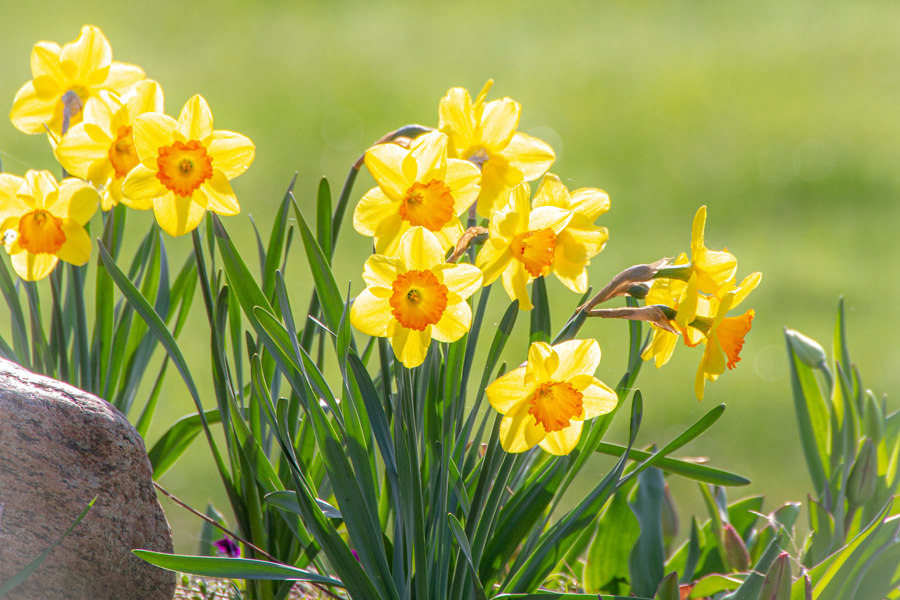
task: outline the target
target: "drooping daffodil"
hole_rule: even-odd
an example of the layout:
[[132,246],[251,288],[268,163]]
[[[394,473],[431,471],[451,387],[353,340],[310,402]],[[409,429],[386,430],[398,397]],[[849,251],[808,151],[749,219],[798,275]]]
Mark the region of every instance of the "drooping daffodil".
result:
[[482,272],[470,264],[450,264],[445,262],[443,249],[436,235],[421,225],[410,229],[400,238],[396,255],[372,255],[366,260],[363,276],[368,287],[355,298],[350,311],[350,321],[360,331],[368,335],[389,338],[395,355],[408,369],[420,365],[425,359],[432,339],[442,342],[452,342],[461,338],[469,329],[472,317],[471,309],[465,300],[482,286]]
[[98,192],[86,182],[76,178],[68,178],[58,183],[50,172],[29,170],[23,178],[8,174],[0,174],[0,234],[15,271],[23,279],[29,281],[39,280],[49,275],[60,260],[76,265],[84,265],[90,259],[91,241],[85,226],[96,211],[99,200]]
[[365,165],[378,184],[361,199],[354,213],[354,227],[358,232],[375,237],[375,253],[389,255],[395,253],[402,235],[412,227],[421,226],[433,232],[445,250],[455,245],[464,232],[459,217],[477,198],[481,173],[471,162],[447,157],[448,137],[441,132],[430,132],[417,138],[408,150],[392,143],[375,145],[365,153]]
[[527,363],[503,375],[486,388],[486,395],[491,405],[504,416],[500,423],[499,437],[503,450],[514,453],[523,452],[537,445],[551,454],[568,455],[578,444],[585,420],[613,411],[618,402],[616,393],[594,375],[601,358],[600,346],[595,340],[572,340],[552,346],[542,342],[531,343],[528,353]]

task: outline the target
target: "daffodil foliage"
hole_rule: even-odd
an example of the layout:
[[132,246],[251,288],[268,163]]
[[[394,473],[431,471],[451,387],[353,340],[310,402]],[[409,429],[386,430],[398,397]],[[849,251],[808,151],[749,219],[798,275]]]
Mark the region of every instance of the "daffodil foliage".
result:
[[[14,98],[10,119],[23,133],[47,133],[63,173],[0,174],[0,237],[16,276],[0,261],[0,290],[9,308],[12,344],[0,337],[0,355],[93,392],[136,418],[138,433],[147,436],[169,364],[177,369],[198,411],[171,425],[147,452],[156,478],[168,471],[202,432],[235,520],[225,534],[204,530],[202,556],[174,556],[140,548],[138,556],[163,568],[244,580],[242,596],[262,600],[284,599],[298,579],[330,596],[367,600],[630,597],[739,599],[803,597],[808,581],[814,597],[833,598],[897,588],[897,523],[886,518],[898,483],[898,422],[858,385],[844,353],[836,369],[799,334],[789,338],[802,440],[819,499],[809,506],[815,532],[803,550],[804,578],[792,582],[787,548],[797,513],[792,505],[773,512],[760,527],[761,500],[727,503],[724,487],[749,483],[742,476],[673,454],[706,431],[725,411],[720,404],[671,439],[636,446],[645,403],[635,383],[645,359],[664,366],[678,344],[703,348],[693,386],[676,378],[666,403],[705,397],[706,385],[737,365],[755,313],[735,310],[761,282],[760,272],[738,279],[735,255],[705,246],[706,206],[697,210],[691,230],[690,254],[614,269],[601,254],[612,238],[603,220],[612,202],[600,187],[569,189],[551,169],[557,156],[547,143],[518,131],[522,105],[509,97],[489,100],[490,81],[474,99],[464,88],[452,88],[438,101],[434,124],[404,126],[361,152],[335,202],[325,179],[314,193],[289,185],[267,240],[257,239],[255,260],[228,235],[224,218],[242,212],[232,181],[251,167],[256,147],[245,135],[214,127],[213,111],[200,93],[191,97],[176,116],[166,115],[162,87],[136,66],[113,61],[111,46],[99,28],[87,25],[71,43],[39,42],[32,51],[32,74]],[[707,523],[693,522],[686,545],[676,547],[678,514],[664,477],[697,479],[711,516]],[[337,282],[332,267],[344,215],[351,206],[353,228],[373,251],[355,259],[363,285]],[[135,211],[153,211],[154,222],[128,265],[122,250],[127,216]],[[190,234],[194,252],[172,277],[165,239]],[[177,341],[189,322],[192,336],[209,336],[210,358],[185,356]],[[629,357],[618,382],[598,375],[602,349]],[[626,319],[620,339],[597,339],[596,318]],[[313,282],[313,295],[300,304],[286,286],[286,276]],[[358,196],[352,186],[364,167],[376,185]],[[208,319],[187,319],[197,289]],[[598,263],[616,276],[592,293]],[[94,237],[99,239],[93,285],[86,285]],[[146,375],[158,347],[166,353],[155,379]],[[831,388],[819,396],[813,368],[821,371]],[[584,468],[597,453],[613,457],[602,467]],[[40,295],[48,287],[51,295],[47,327]],[[207,399],[195,375],[208,367]],[[590,490],[573,507],[575,481]],[[603,441],[614,425],[624,445]],[[551,322],[562,314],[568,317],[555,333]]]

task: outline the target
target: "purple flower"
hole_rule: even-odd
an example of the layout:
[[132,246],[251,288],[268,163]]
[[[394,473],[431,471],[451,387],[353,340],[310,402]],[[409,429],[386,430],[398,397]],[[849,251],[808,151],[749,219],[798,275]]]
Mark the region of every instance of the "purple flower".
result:
[[223,555],[232,558],[240,558],[240,546],[232,539],[228,537],[225,537],[213,543],[220,555]]

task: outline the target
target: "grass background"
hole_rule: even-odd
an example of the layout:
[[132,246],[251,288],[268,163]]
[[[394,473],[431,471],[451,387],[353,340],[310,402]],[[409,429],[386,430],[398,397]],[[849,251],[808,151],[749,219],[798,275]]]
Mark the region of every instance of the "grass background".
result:
[[[900,202],[900,4],[886,0],[833,1],[685,2],[518,1],[432,3],[395,0],[380,3],[207,0],[143,3],[0,0],[5,25],[0,50],[0,97],[9,107],[18,88],[30,79],[29,54],[36,41],[70,42],[87,22],[101,27],[112,43],[114,59],[138,64],[164,87],[167,113],[177,115],[187,98],[198,92],[210,102],[217,128],[242,132],[258,146],[254,165],[233,184],[244,212],[225,224],[246,253],[256,252],[247,213],[266,231],[293,172],[298,172],[297,197],[311,216],[317,182],[324,174],[338,190],[351,162],[384,133],[407,123],[437,124],[437,102],[450,86],[464,86],[475,94],[487,78],[496,80],[491,98],[510,96],[523,104],[521,130],[545,139],[559,155],[553,170],[571,187],[602,187],[611,194],[612,210],[598,221],[610,229],[611,243],[589,268],[595,288],[626,266],[689,250],[691,219],[699,205],[708,204],[707,242],[712,249],[726,247],[738,257],[739,278],[757,269],[765,276],[747,303],[757,314],[738,368],[709,386],[702,406],[691,389],[699,353],[682,347],[662,372],[648,366],[638,381],[645,396],[645,424],[640,443],[666,442],[715,405],[724,401],[729,407],[716,429],[686,450],[753,479],[753,485],[732,494],[767,493],[768,504],[802,498],[810,489],[795,428],[782,331],[788,325],[829,345],[838,297],[846,297],[851,353],[867,384],[880,394],[900,385],[897,309]],[[162,484],[201,510],[210,498],[222,509],[227,503],[202,440],[163,480]],[[0,122],[0,153],[5,171],[21,175],[29,168],[58,170],[45,139],[21,134],[8,121]],[[623,370],[626,333],[623,323],[589,322],[582,332],[598,338],[605,355],[597,376],[614,386]],[[361,289],[361,266],[370,244],[346,222],[336,265],[336,279]],[[178,417],[194,409],[184,387],[172,369],[149,443]],[[165,501],[179,551],[194,552],[200,522]],[[287,274],[295,306],[305,306],[311,283],[299,251]],[[202,334],[182,336],[184,353],[197,357],[195,373],[206,371],[207,338]],[[577,300],[554,280],[549,284],[558,328]],[[675,492],[685,511],[700,506],[694,485],[675,482]],[[142,235],[153,220],[151,214],[132,214],[129,227]],[[583,477],[585,489],[605,472],[599,459]],[[171,241],[170,256],[183,256],[190,244],[187,238]],[[498,289],[491,302],[493,323],[506,307]],[[363,173],[353,196],[357,199],[374,183]],[[506,358],[512,365],[524,359],[514,343]],[[198,329],[207,325],[200,305],[194,308]],[[524,343],[528,319],[521,317],[517,336]]]

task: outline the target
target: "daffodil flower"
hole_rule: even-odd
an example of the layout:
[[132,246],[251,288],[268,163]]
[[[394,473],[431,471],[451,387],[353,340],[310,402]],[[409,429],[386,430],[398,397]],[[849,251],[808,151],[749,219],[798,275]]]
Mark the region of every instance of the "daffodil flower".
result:
[[[32,80],[24,85],[16,95],[10,115],[13,125],[21,131],[30,134],[41,134],[48,130],[58,137],[62,134],[63,112],[63,96],[70,91],[76,93],[83,104],[103,89],[122,95],[146,77],[143,70],[134,65],[112,61],[112,51],[108,41],[99,28],[85,25],[78,39],[61,47],[57,43],[43,41],[35,45],[31,57]],[[70,126],[80,123],[82,117],[81,113],[70,115]]]
[[249,139],[237,133],[213,129],[213,116],[203,96],[195,95],[184,106],[177,121],[162,113],[145,113],[134,118],[133,139],[140,163],[129,172],[122,186],[123,202],[130,207],[140,209],[152,206],[157,221],[162,229],[173,236],[180,236],[195,229],[207,210],[230,217],[241,211],[229,181],[246,171],[254,158],[255,148]]
[[612,411],[618,402],[615,392],[593,375],[601,359],[600,347],[595,340],[572,340],[552,346],[542,342],[532,343],[529,349],[527,363],[498,378],[486,388],[486,395],[491,405],[504,416],[501,421],[499,433],[501,445],[505,451],[514,453],[523,452],[537,445],[553,455],[568,455],[579,441],[584,421]]
[[482,272],[470,264],[446,264],[441,244],[432,232],[422,227],[412,227],[400,238],[397,254],[393,256],[373,255],[366,262],[363,275],[368,287],[360,293],[351,306],[350,321],[358,330],[367,335],[390,338],[394,353],[407,368],[419,366],[425,359],[432,339],[442,342],[453,342],[462,337],[470,327],[472,314],[466,299],[482,286]]
[[588,283],[586,268],[592,258],[602,251],[609,237],[607,228],[592,224],[598,217],[609,210],[610,202],[607,193],[595,188],[586,188],[578,189],[571,193],[555,174],[547,174],[543,178],[532,202],[533,207],[554,206],[572,212],[572,218],[563,230],[557,235],[552,267],[552,271],[563,284],[574,292],[582,294],[587,291]]
[[[134,117],[149,112],[163,112],[163,93],[158,83],[151,80],[140,81],[129,93],[121,97],[112,93],[103,91],[89,99],[85,105],[83,122],[71,128],[58,145],[55,152],[60,164],[71,174],[91,182],[101,193],[101,207],[106,212],[123,201],[122,184],[130,171],[140,163],[133,139]],[[131,201],[132,207],[144,210],[152,208],[151,200]]]
[[53,270],[59,260],[78,265],[84,265],[90,258],[91,239],[84,227],[96,211],[99,200],[97,191],[81,179],[69,178],[57,183],[50,171],[27,171],[25,179],[8,174],[0,174],[0,232],[15,271],[23,280],[32,281],[43,279]]
[[737,306],[761,281],[762,274],[757,272],[748,276],[735,288],[733,284],[719,297],[713,297],[708,300],[709,307],[695,318],[690,326],[701,329],[705,335],[706,345],[695,379],[695,394],[702,402],[706,380],[715,381],[727,368],[732,370],[741,359],[740,355],[746,335],[750,330],[755,312],[751,309],[739,316],[733,317],[726,316],[729,311]]
[[704,230],[707,214],[706,206],[701,206],[695,215],[692,228],[691,249],[691,262],[693,274],[697,275],[697,287],[700,292],[708,294],[717,294],[721,288],[734,278],[736,270],[736,258],[726,250],[720,251],[711,250],[706,247]]
[[489,285],[502,275],[503,285],[511,300],[519,300],[519,309],[527,311],[533,308],[526,286],[537,277],[546,275],[551,272],[556,251],[558,236],[566,227],[573,217],[573,211],[553,206],[542,206],[531,210],[529,201],[530,189],[527,182],[522,182],[510,192],[508,204],[491,216],[489,228],[489,237],[477,256],[476,264],[484,273],[484,285]]
[[485,98],[492,84],[489,80],[473,103],[467,89],[452,87],[439,103],[439,129],[449,137],[450,143],[448,153],[450,157],[468,160],[481,167],[483,176],[477,206],[478,213],[487,219],[506,203],[509,190],[523,181],[535,180],[545,173],[556,158],[551,147],[543,141],[517,131],[521,110],[519,103],[507,98],[484,103]]
[[378,184],[361,199],[354,213],[354,227],[358,232],[375,237],[375,252],[379,254],[392,254],[396,252],[402,235],[412,227],[421,226],[434,233],[445,250],[455,245],[464,232],[459,217],[477,198],[481,176],[477,167],[467,161],[447,158],[447,136],[438,132],[431,132],[417,138],[408,151],[395,144],[378,144],[365,153],[365,165]]

